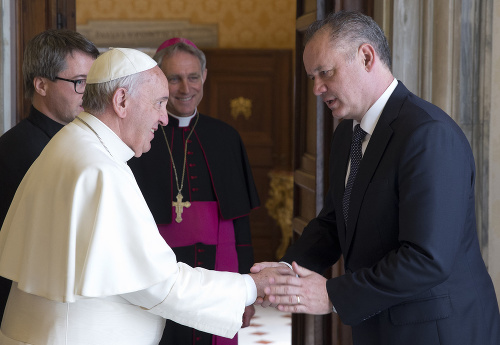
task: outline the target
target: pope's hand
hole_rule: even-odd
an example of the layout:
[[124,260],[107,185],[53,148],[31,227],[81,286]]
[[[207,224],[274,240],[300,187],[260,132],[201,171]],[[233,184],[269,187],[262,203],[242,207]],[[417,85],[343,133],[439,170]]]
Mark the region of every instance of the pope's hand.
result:
[[[283,263],[273,262],[260,262],[262,263],[257,263],[252,266],[250,270],[251,273],[258,274],[264,271],[269,273],[270,283],[274,283],[274,277],[281,275],[295,275],[295,273],[289,267],[289,266]],[[270,302],[267,295],[259,295],[255,303],[260,305],[265,308],[269,306],[276,307],[277,305]]]
[[244,328],[249,326],[251,321],[251,318],[254,316],[255,312],[255,307],[252,305],[248,306],[246,306],[245,309],[242,320],[242,324],[241,328]]

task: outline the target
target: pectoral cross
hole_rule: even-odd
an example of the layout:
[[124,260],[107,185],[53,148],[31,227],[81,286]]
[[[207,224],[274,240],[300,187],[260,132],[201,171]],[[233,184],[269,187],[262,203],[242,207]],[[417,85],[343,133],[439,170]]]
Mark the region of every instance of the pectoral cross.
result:
[[176,202],[172,202],[172,206],[174,206],[175,207],[176,217],[175,221],[178,223],[182,222],[182,218],[181,216],[183,212],[183,209],[184,207],[189,208],[191,205],[190,201],[182,202],[183,197],[181,193],[179,192],[176,198],[177,200]]

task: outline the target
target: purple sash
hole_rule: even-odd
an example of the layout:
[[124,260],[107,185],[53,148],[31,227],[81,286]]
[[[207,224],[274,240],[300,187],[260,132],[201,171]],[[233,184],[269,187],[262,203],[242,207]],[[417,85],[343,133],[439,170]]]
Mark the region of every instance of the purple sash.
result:
[[[234,229],[232,220],[224,220],[220,217],[217,202],[191,202],[190,208],[184,208],[182,215],[182,222],[178,223],[174,221],[170,224],[158,224],[160,233],[169,246],[173,247],[189,246],[197,243],[201,243],[209,245],[216,245],[216,253],[215,270],[220,271],[238,272],[238,263],[236,249]],[[175,215],[175,210],[173,206],[172,214]]]
[[[220,271],[238,272],[238,263],[236,249],[234,229],[232,220],[224,220],[220,216],[217,202],[191,202],[191,207],[183,209],[182,218],[182,222],[178,223],[174,221],[170,224],[158,224],[159,231],[162,236],[170,247],[174,247],[189,246],[198,243],[203,243],[209,245],[216,245],[216,253],[215,270]],[[213,336],[213,345],[236,345],[238,342],[238,334],[233,339],[229,339],[217,336]],[[175,207],[172,207],[173,220],[175,218]]]

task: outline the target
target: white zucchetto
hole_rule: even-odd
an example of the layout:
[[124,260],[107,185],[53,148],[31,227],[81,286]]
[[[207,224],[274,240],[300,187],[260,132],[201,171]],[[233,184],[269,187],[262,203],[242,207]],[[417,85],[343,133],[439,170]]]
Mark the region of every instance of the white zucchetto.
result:
[[120,78],[148,70],[157,66],[157,62],[153,60],[150,56],[138,50],[129,48],[110,48],[110,50],[100,55],[93,63],[87,76],[86,84],[95,84],[107,82]]

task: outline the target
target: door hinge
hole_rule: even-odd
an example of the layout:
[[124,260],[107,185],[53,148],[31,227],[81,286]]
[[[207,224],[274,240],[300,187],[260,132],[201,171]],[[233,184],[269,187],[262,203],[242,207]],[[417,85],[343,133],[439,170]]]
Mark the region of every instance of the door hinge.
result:
[[57,13],[57,29],[61,29],[65,27],[64,18],[63,14],[59,13]]

